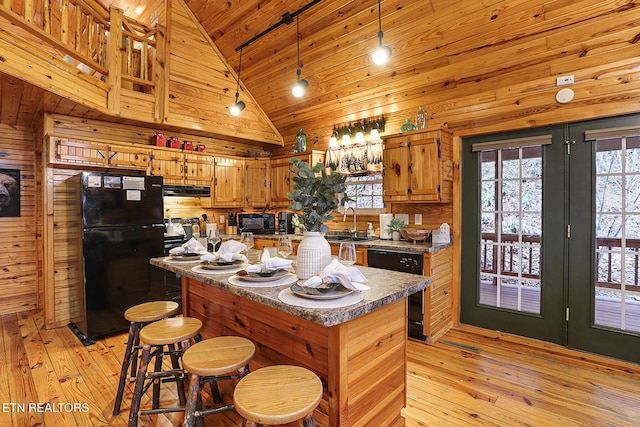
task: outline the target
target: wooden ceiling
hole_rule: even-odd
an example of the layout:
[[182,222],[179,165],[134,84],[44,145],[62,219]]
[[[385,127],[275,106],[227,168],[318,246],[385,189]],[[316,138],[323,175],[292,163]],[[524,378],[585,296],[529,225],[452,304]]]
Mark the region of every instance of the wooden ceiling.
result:
[[[241,78],[243,84],[288,142],[292,142],[299,128],[303,128],[312,142],[316,136],[325,146],[333,125],[380,115],[387,117],[387,133],[395,133],[406,117],[414,118],[419,106],[424,105],[432,124],[444,124],[461,133],[510,129],[637,111],[640,90],[636,65],[640,6],[629,0],[495,0],[464,2],[445,0],[382,0],[381,6],[384,41],[394,52],[386,66],[373,65],[370,55],[377,45],[378,3],[374,0],[323,0],[299,15],[301,75],[310,85],[304,98],[294,98],[290,91],[297,78],[296,24],[282,25],[245,48],[243,52]],[[281,20],[283,14],[297,11],[312,0],[184,0],[230,65],[237,70],[239,59],[237,47]],[[1,81],[0,118],[12,124],[28,125],[33,104],[55,105],[74,110],[54,95],[45,95],[31,87],[19,95],[16,80],[4,77]],[[155,14],[162,24],[166,17],[164,0],[113,0],[128,15],[148,24]],[[555,104],[556,76],[575,73],[577,97],[569,107]],[[24,99],[16,110],[17,99]],[[13,99],[5,100],[7,92]]]

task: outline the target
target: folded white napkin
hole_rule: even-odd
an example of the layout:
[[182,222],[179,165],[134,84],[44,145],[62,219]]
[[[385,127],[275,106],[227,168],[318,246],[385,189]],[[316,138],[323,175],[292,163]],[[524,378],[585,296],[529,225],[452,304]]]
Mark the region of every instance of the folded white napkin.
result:
[[193,253],[203,254],[207,253],[206,248],[196,239],[192,237],[189,241],[186,242],[181,246],[170,249],[170,254],[174,254]]
[[201,259],[207,261],[213,261],[218,260],[225,262],[231,262],[237,260],[247,261],[247,257],[240,252],[245,250],[247,246],[237,241],[233,240],[229,240],[222,243],[218,251],[212,254],[207,254],[202,256]]
[[371,288],[354,282],[366,282],[369,280],[355,267],[349,267],[341,264],[337,259],[333,259],[331,263],[324,268],[319,274],[308,279],[303,284],[304,287],[317,287],[323,283],[327,282],[334,283],[340,283],[348,289],[357,290],[367,290]]
[[285,269],[292,270],[292,260],[288,260],[278,257],[271,257],[266,247],[262,255],[260,264],[253,264],[246,267],[245,270],[248,272],[262,272],[264,267],[264,272],[275,271]]

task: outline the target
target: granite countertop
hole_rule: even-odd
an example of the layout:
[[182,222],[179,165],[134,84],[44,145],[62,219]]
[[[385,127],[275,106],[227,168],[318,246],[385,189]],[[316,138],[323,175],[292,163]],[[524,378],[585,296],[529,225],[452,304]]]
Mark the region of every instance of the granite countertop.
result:
[[[361,247],[382,249],[407,251],[423,253],[433,253],[453,245],[449,243],[414,242],[402,240],[398,241],[378,239],[375,238],[371,240],[358,240],[353,242],[357,247]],[[277,240],[280,234],[255,234],[254,237],[257,238],[271,240]],[[240,235],[221,235],[222,240],[239,239]],[[289,234],[293,241],[301,241],[304,235]],[[339,246],[340,240],[332,240],[328,243]]]
[[366,284],[372,288],[363,292],[364,298],[361,302],[344,308],[328,309],[313,309],[300,307],[287,304],[278,299],[278,294],[288,285],[273,287],[241,287],[230,284],[226,280],[234,274],[200,274],[191,269],[200,263],[167,263],[163,257],[150,259],[151,264],[189,277],[231,293],[251,300],[318,324],[328,327],[347,322],[366,314],[376,309],[405,298],[409,295],[424,289],[431,284],[431,279],[424,276],[360,266],[356,266],[368,280]]

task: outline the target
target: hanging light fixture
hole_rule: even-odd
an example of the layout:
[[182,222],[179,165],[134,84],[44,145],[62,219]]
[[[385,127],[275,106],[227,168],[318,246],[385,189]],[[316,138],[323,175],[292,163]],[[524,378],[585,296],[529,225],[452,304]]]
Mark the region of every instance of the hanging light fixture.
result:
[[382,1],[378,0],[379,18],[379,33],[378,31],[379,46],[377,50],[373,54],[372,58],[374,63],[378,65],[384,65],[391,55],[392,52],[390,46],[383,46],[383,33],[381,23],[381,2]]
[[355,143],[358,144],[362,144],[365,142],[364,131],[365,131],[364,126],[360,123],[359,122],[354,125],[354,127],[356,130],[355,139]]
[[297,82],[294,86],[292,90],[293,95],[299,98],[303,96],[308,85],[307,80],[300,78],[301,74],[300,61],[300,44],[299,21],[299,15],[296,15],[296,27],[297,49]]
[[240,55],[238,71],[237,82],[237,86],[235,96],[235,102],[230,108],[230,113],[234,116],[239,116],[246,106],[244,102],[239,100],[239,95],[240,79],[242,60],[242,49],[240,49]]
[[329,142],[329,148],[337,148],[339,147],[338,142],[338,132],[335,126],[335,124],[333,130],[333,131],[330,137]]

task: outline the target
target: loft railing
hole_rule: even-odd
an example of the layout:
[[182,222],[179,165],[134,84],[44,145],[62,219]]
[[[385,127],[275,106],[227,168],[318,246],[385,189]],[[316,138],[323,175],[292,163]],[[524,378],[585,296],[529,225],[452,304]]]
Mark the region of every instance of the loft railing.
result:
[[[157,46],[157,31],[119,13],[114,13],[114,9],[108,10],[94,0],[2,0],[0,7],[0,15],[51,46],[62,59],[88,74],[95,76],[106,82],[112,87],[117,86],[150,93],[154,87],[154,78],[153,67],[156,62]],[[119,32],[120,40],[108,39]],[[119,69],[111,69],[109,65],[120,64]],[[117,75],[109,82],[109,72]],[[114,45],[109,49],[109,41]]]
[[[494,285],[496,275],[511,277],[520,277],[540,280],[540,265],[539,252],[541,239],[539,235],[522,235],[522,245],[509,245],[519,243],[519,236],[515,234],[501,234],[501,246],[496,245],[496,235],[492,233],[482,233],[481,252],[480,256],[481,272],[491,274],[494,278]],[[616,277],[616,263],[614,259],[620,252],[622,245],[622,238],[597,238],[596,243],[598,250],[596,261],[596,265],[600,267],[596,287],[617,290],[621,290],[621,283]],[[626,270],[626,277],[632,280],[626,280],[625,290],[629,291],[640,292],[640,239],[625,239],[625,250],[627,255]],[[522,258],[515,251],[522,251]]]

